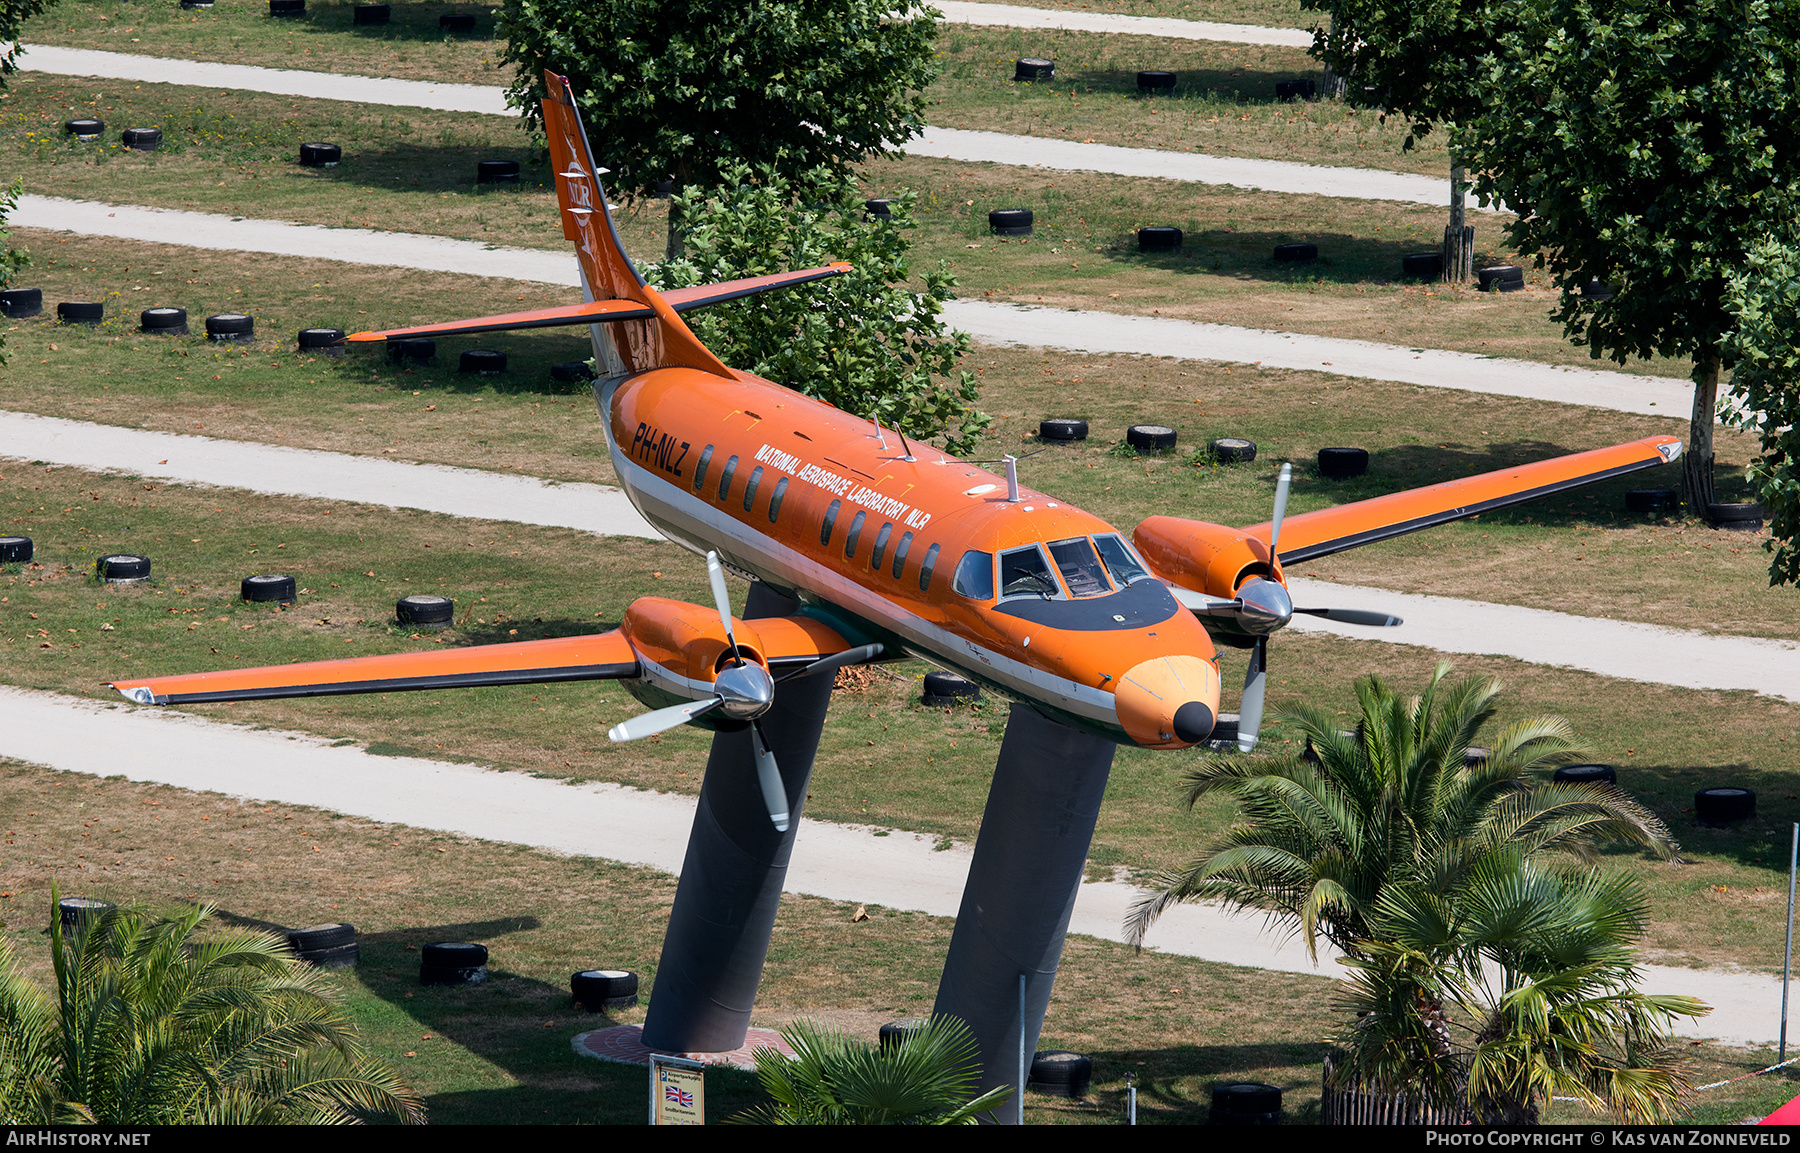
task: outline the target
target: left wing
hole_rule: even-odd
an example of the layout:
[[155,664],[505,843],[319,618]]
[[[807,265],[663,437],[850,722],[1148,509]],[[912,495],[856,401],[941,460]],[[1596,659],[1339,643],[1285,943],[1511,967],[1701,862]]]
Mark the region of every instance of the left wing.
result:
[[[654,317],[654,311],[637,300],[609,299],[568,306],[497,315],[394,330],[354,333],[344,338],[347,344],[413,337],[430,337],[647,319]],[[766,291],[803,284],[841,275],[851,270],[850,264],[838,262],[825,266],[671,290],[661,293],[662,298],[678,313],[735,300]]]
[[[621,629],[601,634],[476,646],[119,681],[112,685],[133,702],[158,705],[595,680],[637,679],[648,659],[676,660],[685,655],[655,650],[640,655]],[[831,627],[808,616],[749,619],[738,623],[738,637],[763,657],[772,669],[798,671],[822,659],[850,651],[853,646]]]
[[173,704],[587,680],[629,678],[639,676],[639,657],[618,630],[603,634],[304,663],[113,682],[113,686],[129,699],[141,704]]
[[[1680,439],[1664,435],[1590,451],[1577,453],[1285,518],[1280,534],[1280,564],[1291,565],[1640,470],[1672,462],[1682,454]],[[1266,543],[1270,539],[1271,522],[1240,530]]]

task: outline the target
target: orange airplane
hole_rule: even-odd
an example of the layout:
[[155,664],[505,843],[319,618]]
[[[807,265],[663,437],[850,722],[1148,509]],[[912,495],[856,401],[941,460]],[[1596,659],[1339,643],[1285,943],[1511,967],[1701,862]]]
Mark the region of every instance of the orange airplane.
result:
[[[790,389],[721,364],[681,320],[682,311],[842,274],[845,264],[662,293],[646,284],[621,247],[567,80],[547,72],[544,112],[565,234],[578,250],[585,304],[352,336],[350,342],[590,324],[597,368],[595,392],[618,480],[644,518],[670,539],[707,558],[715,606],[645,596],[631,603],[618,629],[597,635],[115,682],[130,701],[159,704],[615,678],[652,711],[620,723],[608,735],[625,742],[687,722],[720,731],[706,789],[758,785],[711,808],[727,848],[691,849],[682,893],[703,874],[745,869],[764,878],[760,897],[717,898],[690,933],[672,924],[663,969],[697,970],[718,936],[778,887],[818,730],[770,712],[801,685],[828,695],[832,671],[851,663],[921,657],[1015,702],[965,904],[972,942],[953,946],[938,1007],[974,1024],[994,1084],[1021,1028],[1035,1040],[1114,744],[1183,750],[1220,736],[1248,752],[1259,740],[1267,641],[1298,612],[1375,626],[1400,623],[1380,613],[1293,607],[1285,566],[1675,460],[1681,442],[1662,435],[1286,518],[1290,468],[1281,466],[1272,520],[1244,528],[1157,515],[1129,537],[1097,517],[1020,483],[1011,458],[994,474]],[[658,1024],[665,973],[660,971],[646,1038],[673,1049],[735,1048],[761,963],[752,927],[722,966],[738,976],[695,976],[676,1024]],[[1218,724],[1221,689],[1215,640],[1252,649],[1235,732]],[[734,616],[727,597],[725,568],[763,585],[783,611]],[[1065,802],[992,852],[983,849],[1007,813]],[[1056,878],[1023,878],[1007,855],[1056,864]],[[1003,932],[993,926],[999,903],[1037,909]],[[731,855],[757,839],[754,865]],[[718,768],[729,737],[737,768]],[[1009,993],[1014,969],[1031,990]],[[762,833],[742,823],[751,806]]]

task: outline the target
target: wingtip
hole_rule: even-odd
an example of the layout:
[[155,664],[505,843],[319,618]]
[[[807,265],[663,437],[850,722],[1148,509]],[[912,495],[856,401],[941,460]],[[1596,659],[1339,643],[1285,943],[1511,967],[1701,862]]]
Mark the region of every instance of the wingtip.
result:
[[153,692],[148,686],[113,683],[112,686],[126,699],[136,704],[151,705],[160,703]]

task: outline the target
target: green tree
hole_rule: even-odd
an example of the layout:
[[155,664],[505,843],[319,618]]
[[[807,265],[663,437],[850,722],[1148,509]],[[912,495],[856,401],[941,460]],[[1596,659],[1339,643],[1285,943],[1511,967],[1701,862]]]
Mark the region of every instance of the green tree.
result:
[[1588,870],[1553,869],[1514,852],[1491,859],[1446,890],[1390,889],[1377,901],[1371,929],[1376,939],[1360,941],[1341,1004],[1352,1016],[1343,1071],[1376,1091],[1410,1091],[1444,1104],[1462,1098],[1484,1124],[1536,1124],[1550,1096],[1574,1098],[1627,1124],[1663,1123],[1690,1086],[1669,1028],[1676,1016],[1702,1016],[1708,1009],[1693,998],[1639,993],[1635,988],[1635,943],[1644,930],[1645,905],[1641,886],[1631,877]]
[[[6,287],[14,275],[31,265],[31,259],[27,250],[7,245],[0,252],[0,288]],[[22,179],[16,179],[11,186],[0,190],[0,245],[11,238],[11,232],[7,224],[23,191]],[[4,352],[0,351],[0,366],[7,362]],[[4,336],[0,335],[0,350],[5,348]],[[10,70],[10,56],[5,63]]]
[[953,1018],[939,1017],[907,1033],[899,1043],[880,1048],[804,1020],[781,1031],[794,1056],[763,1046],[754,1052],[759,1082],[773,1100],[732,1120],[748,1124],[817,1125],[970,1125],[1005,1102],[1011,1090],[1003,1085],[975,1098],[980,1069],[978,1048],[966,1025]]
[[0,0],[0,85],[4,85],[4,79],[17,71],[16,58],[21,50],[20,38],[26,21],[48,9],[55,0]]
[[[1563,292],[1554,318],[1596,358],[1673,357],[1691,359],[1695,391],[1682,487],[1690,509],[1702,513],[1713,498],[1713,430],[1721,371],[1732,363],[1736,317],[1727,298],[1731,278],[1745,263],[1747,248],[1793,218],[1800,173],[1800,3],[1795,0],[1536,0],[1484,65],[1488,108],[1456,131],[1458,146],[1480,176],[1479,193],[1518,214],[1508,233],[1517,250],[1546,264]],[[1597,300],[1580,292],[1595,277],[1611,285],[1612,298]]]
[[1771,585],[1800,583],[1800,429],[1800,256],[1788,238],[1794,235],[1791,224],[1750,244],[1742,267],[1728,275],[1726,299],[1735,324],[1732,348],[1734,363],[1731,403],[1738,421],[1758,433],[1761,453],[1750,469],[1751,480],[1770,515],[1771,538],[1764,545],[1772,554],[1769,571]]
[[[1410,130],[1402,146],[1407,151],[1438,126],[1465,122],[1481,112],[1490,98],[1482,60],[1497,50],[1500,36],[1515,23],[1522,5],[1483,0],[1413,0],[1404,4],[1385,0],[1302,0],[1302,8],[1328,12],[1330,23],[1316,30],[1311,54],[1325,63],[1332,74],[1344,78],[1341,96],[1354,105],[1405,118]],[[1464,239],[1467,181],[1455,141],[1451,141],[1450,222],[1445,235],[1443,280],[1454,282],[1467,281],[1472,252]]]
[[23,975],[0,939],[0,1122],[12,1124],[340,1124],[371,1118],[421,1122],[425,1114],[418,1096],[363,1050],[354,1024],[340,1009],[327,978],[298,961],[281,939],[268,934],[225,929],[196,933],[215,910],[210,903],[161,918],[130,907],[108,910],[66,935],[54,919],[50,943],[56,983],[54,1004]]
[[1214,900],[1267,913],[1299,931],[1314,957],[1321,935],[1346,955],[1358,956],[1358,942],[1372,937],[1373,906],[1393,887],[1446,891],[1491,860],[1556,851],[1591,860],[1595,842],[1630,843],[1672,858],[1677,849],[1660,820],[1616,789],[1538,781],[1530,774],[1571,759],[1578,751],[1567,722],[1554,716],[1525,719],[1500,730],[1487,757],[1468,763],[1467,750],[1497,711],[1498,681],[1471,677],[1447,683],[1449,664],[1440,664],[1422,695],[1402,698],[1373,675],[1356,683],[1361,718],[1355,732],[1340,731],[1338,717],[1314,706],[1299,706],[1280,714],[1304,734],[1315,756],[1224,756],[1207,758],[1185,776],[1187,805],[1216,790],[1236,798],[1244,817],[1211,852],[1161,879],[1158,890],[1135,907],[1126,928],[1136,942],[1163,910],[1185,900]]
[[[891,152],[925,125],[923,92],[934,76],[935,11],[915,0],[745,0],[602,0],[578,5],[546,0],[505,0],[496,25],[507,42],[503,59],[518,69],[508,95],[534,130],[541,128],[542,71],[546,68],[569,75],[597,162],[613,169],[608,184],[627,194],[643,194],[671,178],[676,187],[719,185],[733,164],[772,169],[791,177],[823,167],[842,174],[867,156]],[[678,255],[678,215],[671,214],[669,256]]]
[[848,261],[851,273],[797,289],[762,295],[688,314],[688,324],[724,361],[919,438],[940,436],[951,453],[965,452],[977,442],[991,419],[975,407],[979,397],[973,374],[957,366],[971,345],[968,335],[947,329],[941,314],[956,282],[942,263],[922,277],[923,290],[907,288],[915,195],[909,192],[892,202],[892,219],[870,218],[854,182],[822,168],[793,181],[768,168],[756,173],[737,165],[724,171],[719,189],[684,188],[674,197],[687,222],[688,255],[649,270],[658,287],[673,288]]
[[[1351,973],[1346,1005],[1356,1013],[1345,1072],[1381,1092],[1412,1088],[1443,1104],[1462,1094],[1489,1120],[1527,1121],[1553,1089],[1640,1120],[1665,1109],[1684,1087],[1665,1038],[1668,1015],[1705,1010],[1686,998],[1646,998],[1632,991],[1631,943],[1642,929],[1642,898],[1634,883],[1590,869],[1599,843],[1635,845],[1673,859],[1677,847],[1655,816],[1611,786],[1543,781],[1537,774],[1578,754],[1566,721],[1551,716],[1523,719],[1496,732],[1486,755],[1471,760],[1468,750],[1497,712],[1500,685],[1482,677],[1447,681],[1449,665],[1440,663],[1423,694],[1403,698],[1373,676],[1358,681],[1359,721],[1355,732],[1341,732],[1337,715],[1305,705],[1282,714],[1308,738],[1312,756],[1210,758],[1187,776],[1189,805],[1216,789],[1237,798],[1242,816],[1213,851],[1164,879],[1127,922],[1128,937],[1137,942],[1158,914],[1178,901],[1208,899],[1263,912],[1301,934],[1314,957],[1321,936],[1343,953]],[[1543,860],[1562,853],[1584,865],[1582,872],[1551,869]]]

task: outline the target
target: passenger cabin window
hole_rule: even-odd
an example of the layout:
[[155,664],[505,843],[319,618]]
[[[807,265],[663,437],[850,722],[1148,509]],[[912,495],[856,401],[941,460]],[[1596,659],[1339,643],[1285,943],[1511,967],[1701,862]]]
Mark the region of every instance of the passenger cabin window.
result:
[[1049,550],[1072,596],[1079,598],[1106,594],[1112,590],[1093,546],[1085,536],[1049,543]]
[[1040,547],[1032,546],[1001,553],[999,562],[1001,598],[1035,595],[1048,599],[1060,596],[1062,591],[1051,572]]
[[704,482],[714,451],[714,445],[707,445],[701,454],[695,469],[693,487],[696,492],[700,490]]
[[983,551],[971,550],[966,552],[959,562],[953,578],[953,591],[962,596],[981,601],[993,600],[994,596],[994,559],[992,554]]
[[724,501],[727,497],[732,483],[739,458],[734,454],[728,459],[721,473],[721,481],[717,493],[717,500]]
[[921,568],[919,578],[919,587],[921,591],[928,591],[932,578],[937,558],[942,545],[933,543],[927,550]]
[[833,500],[828,507],[822,522],[820,537],[820,541],[822,548],[829,545],[838,513],[841,507],[841,500]]
[[776,523],[780,508],[790,479],[783,476],[777,483],[771,498],[768,513],[769,522]]
[[883,562],[893,525],[889,522],[883,524],[877,535],[872,552],[871,561],[872,568],[879,570]]
[[1150,577],[1148,572],[1132,548],[1117,534],[1098,535],[1093,539],[1101,556],[1115,583],[1121,587],[1138,580]]
[[905,563],[914,534],[906,531],[902,536],[896,548],[891,574],[894,579],[899,579],[903,572]]
[[866,510],[859,510],[854,517],[846,538],[845,554],[846,558],[854,557],[858,544],[861,530],[866,520]]
[[751,511],[760,481],[764,472],[764,466],[758,465],[753,470],[749,478],[743,498],[743,508],[745,512]]

